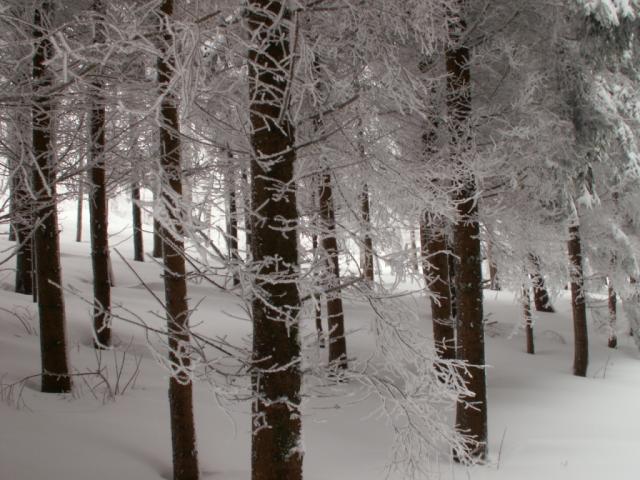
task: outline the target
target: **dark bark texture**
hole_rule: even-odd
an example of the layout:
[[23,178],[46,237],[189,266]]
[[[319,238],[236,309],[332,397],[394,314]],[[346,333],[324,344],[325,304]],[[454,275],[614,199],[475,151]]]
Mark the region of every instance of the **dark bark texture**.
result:
[[28,130],[29,124],[27,113],[19,109],[14,119],[16,131],[14,136],[16,140],[12,169],[11,195],[12,213],[12,224],[17,243],[16,248],[16,266],[15,289],[16,293],[31,295],[33,291],[33,243],[32,239],[33,229],[33,199],[29,189],[29,157],[30,145],[26,145],[26,141],[23,137]]
[[[93,271],[94,309],[93,315],[94,339],[96,348],[105,348],[111,345],[111,285],[109,269],[108,211],[106,184],[105,139],[105,107],[102,93],[104,87],[103,82],[98,75],[96,79],[92,82],[89,94],[90,102],[89,122],[90,126],[90,141],[89,152],[91,185],[89,201],[91,247],[91,255]],[[99,48],[105,41],[104,26],[101,22],[106,10],[105,0],[94,0],[93,7],[98,23],[95,28],[94,45]]]
[[536,311],[550,313],[554,313],[554,309],[550,301],[550,299],[540,268],[540,260],[538,256],[534,254],[530,254],[530,259],[532,267],[532,272],[530,276],[533,284],[533,294]]
[[608,282],[608,301],[609,323],[609,330],[608,347],[613,349],[617,348],[617,337],[616,333],[617,317],[617,295],[610,280]]
[[588,363],[588,336],[586,314],[586,308],[584,286],[581,239],[580,237],[579,226],[577,222],[569,227],[568,253],[569,257],[571,285],[571,299],[573,316],[574,334],[574,360],[573,371],[574,375],[585,377],[587,373]]
[[373,240],[371,234],[370,206],[369,189],[366,183],[363,186],[360,196],[360,207],[362,227],[363,232],[362,239],[361,268],[364,279],[371,286],[374,282]]
[[42,359],[42,391],[52,393],[70,392],[71,386],[67,357],[64,298],[62,288],[56,197],[56,170],[52,132],[52,100],[45,92],[52,87],[52,74],[46,64],[53,55],[53,46],[48,36],[50,32],[50,19],[53,13],[53,3],[48,1],[42,1],[35,4],[34,19],[33,85],[34,93],[32,111],[33,152],[35,163],[33,174],[33,188],[36,198],[36,225],[34,236],[39,317],[40,321],[40,339]]
[[325,283],[327,303],[327,314],[329,342],[329,362],[331,367],[343,369],[348,367],[346,342],[344,324],[344,315],[340,285],[339,253],[336,235],[335,209],[333,199],[331,174],[327,171],[320,175],[319,195],[320,215],[320,224],[322,235],[321,242],[323,253],[326,259],[327,271],[327,279]]
[[161,54],[157,60],[159,91],[162,97],[159,115],[160,122],[161,199],[171,226],[164,230],[165,238],[163,250],[165,294],[169,337],[169,360],[175,368],[169,382],[169,395],[173,459],[173,480],[196,480],[199,476],[195,428],[193,413],[192,384],[189,373],[190,359],[189,345],[190,341],[186,273],[184,254],[182,200],[182,174],[179,114],[176,97],[169,87],[175,64],[172,29],[170,23],[173,12],[173,0],[162,0],[159,17],[161,38],[160,49]]
[[526,352],[529,354],[535,354],[535,350],[533,330],[533,325],[531,307],[531,302],[529,289],[523,285],[521,293],[522,297],[523,314],[525,326],[526,342]]
[[425,282],[431,294],[430,302],[433,325],[433,332],[436,351],[441,359],[452,359],[456,358],[454,323],[451,308],[451,298],[449,282],[449,257],[446,239],[446,235],[443,231],[443,221],[437,221],[425,213],[420,223],[420,232],[422,265]]
[[133,182],[131,185],[132,213],[134,256],[134,260],[142,262],[144,261],[144,249],[142,223],[142,212],[140,206],[140,186],[138,182]]
[[235,168],[233,164],[233,157],[229,153],[229,158],[230,164],[227,173],[227,189],[228,205],[227,228],[227,237],[228,253],[231,269],[233,272],[233,286],[240,285],[240,279],[236,270],[239,265],[240,259],[238,247],[238,216],[236,194],[236,183]]
[[[454,253],[460,260],[456,275],[458,359],[465,361],[469,367],[464,379],[472,395],[460,398],[457,406],[456,419],[456,429],[469,437],[468,448],[471,456],[482,460],[487,456],[487,403],[485,369],[482,282],[480,232],[478,214],[477,190],[473,173],[465,168],[460,159],[454,157],[453,161],[463,170],[454,198],[459,219],[454,228]],[[469,65],[470,50],[464,42],[466,23],[462,17],[453,16],[448,19],[451,36],[455,44],[446,50],[447,88],[447,105],[451,126],[453,156],[464,156],[470,148],[469,121],[471,110],[471,96],[470,92],[471,74]],[[459,1],[460,11],[464,11],[463,1]]]
[[251,167],[251,204],[256,211],[252,213],[251,238],[252,259],[256,267],[255,288],[260,292],[252,301],[253,327],[253,381],[254,398],[252,409],[252,480],[302,480],[302,469],[300,393],[302,376],[300,368],[299,316],[301,304],[297,286],[299,264],[297,234],[298,217],[294,176],[295,155],[295,132],[289,117],[286,99],[290,78],[291,57],[289,37],[292,15],[287,2],[268,0],[249,0],[246,21],[252,42],[248,54],[248,71],[252,153]]

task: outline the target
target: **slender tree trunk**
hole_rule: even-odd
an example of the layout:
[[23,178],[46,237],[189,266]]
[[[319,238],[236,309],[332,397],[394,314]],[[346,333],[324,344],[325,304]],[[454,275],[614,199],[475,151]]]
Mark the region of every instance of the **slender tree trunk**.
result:
[[[317,332],[318,344],[320,348],[325,348],[325,341],[323,329],[322,324],[322,312],[321,293],[314,293],[314,311],[316,331]],[[313,232],[312,237],[312,246],[314,261],[314,266],[319,258],[319,249],[318,234]]]
[[533,323],[531,311],[531,302],[529,289],[524,284],[521,289],[523,312],[525,326],[526,342],[526,352],[529,354],[535,354],[534,340],[533,329]]
[[78,191],[77,204],[76,227],[76,236],[75,241],[79,243],[82,242],[83,213],[84,187],[84,179],[83,166],[81,163],[80,168],[80,172],[78,175]]
[[[487,458],[487,402],[485,370],[483,308],[480,233],[478,214],[477,190],[473,173],[465,169],[457,157],[453,161],[463,168],[463,177],[454,197],[459,217],[454,229],[454,253],[461,260],[456,274],[458,359],[467,362],[468,370],[464,375],[467,386],[472,395],[462,397],[458,403],[456,415],[456,428],[473,439],[467,446],[472,456],[481,459]],[[459,15],[448,20],[451,37],[455,44],[446,50],[447,88],[447,103],[453,137],[452,148],[454,155],[462,155],[470,148],[468,120],[471,112],[470,73],[470,50],[464,42],[467,22]],[[463,1],[459,0],[460,12],[464,12]]]
[[344,324],[344,317],[340,284],[339,256],[336,235],[335,211],[334,207],[330,173],[326,171],[321,174],[319,189],[320,219],[322,236],[321,244],[327,263],[327,273],[328,279],[326,283],[327,311],[329,342],[329,364],[335,368],[346,369],[348,365]]
[[142,214],[140,206],[140,184],[135,180],[131,185],[132,212],[133,228],[134,261],[144,262],[144,251],[142,223]]
[[53,55],[53,46],[48,37],[50,33],[50,19],[53,14],[53,2],[42,0],[35,5],[34,16],[33,88],[34,92],[32,111],[33,153],[35,161],[33,176],[33,188],[36,198],[36,217],[37,225],[34,232],[39,316],[40,320],[40,339],[42,359],[42,391],[53,393],[70,392],[71,386],[67,357],[64,302],[62,290],[60,254],[57,217],[56,172],[54,149],[52,138],[52,100],[45,92],[52,87],[52,75],[47,64]]
[[418,255],[416,237],[414,228],[411,228],[409,232],[410,234],[410,263],[412,271],[417,274],[419,271]]
[[190,376],[190,349],[189,316],[183,236],[183,222],[182,173],[179,112],[175,95],[170,89],[171,76],[175,67],[173,30],[170,23],[173,12],[173,0],[163,0],[160,6],[160,55],[157,60],[157,74],[161,99],[159,117],[160,125],[159,129],[161,173],[160,192],[162,204],[170,224],[164,231],[165,239],[163,247],[164,277],[169,343],[169,359],[174,370],[169,381],[169,391],[173,460],[173,480],[195,480],[199,477],[195,427],[193,413],[192,384]]
[[360,196],[360,209],[363,234],[361,252],[361,268],[365,281],[371,286],[374,284],[374,273],[373,246],[371,232],[370,207],[369,189],[366,183],[363,186]]
[[233,286],[240,285],[240,279],[237,272],[240,260],[238,248],[238,218],[236,196],[236,183],[234,171],[233,158],[229,152],[229,159],[230,163],[226,176],[228,205],[227,218],[227,242],[228,248],[229,264],[233,272]]
[[[94,281],[93,285],[94,295],[94,310],[93,314],[94,342],[96,348],[105,348],[111,346],[111,285],[109,269],[108,216],[108,204],[106,188],[105,139],[105,110],[103,94],[104,84],[98,75],[91,86],[91,90],[89,94],[90,108],[89,116],[90,130],[90,143],[89,147],[91,186],[89,200],[91,252]],[[98,22],[95,27],[94,40],[94,45],[99,48],[105,41],[104,25],[102,23],[106,8],[104,0],[94,0],[93,7]]]
[[421,249],[423,270],[426,285],[431,293],[430,300],[435,347],[440,359],[452,359],[456,358],[454,324],[451,309],[451,298],[449,284],[449,257],[445,233],[443,232],[444,222],[431,219],[426,212],[421,219],[420,226]]
[[[318,283],[318,272],[317,268],[321,254],[319,246],[319,236],[318,232],[320,226],[316,214],[318,206],[316,191],[316,176],[313,177],[311,192],[311,202],[313,206],[315,223],[315,230],[312,234],[312,246],[314,273],[314,283],[317,289],[321,287]],[[325,338],[322,325],[322,297],[319,292],[315,292],[313,296],[314,298],[314,309],[315,323],[319,348],[325,348]]]
[[153,258],[163,258],[163,234],[161,222],[157,220],[157,212],[155,211],[158,206],[157,198],[158,196],[157,188],[154,188],[153,191],[154,209],[153,230],[153,245],[152,254]]
[[252,44],[249,49],[248,73],[250,106],[251,140],[254,155],[251,164],[251,204],[256,210],[251,227],[252,259],[257,266],[256,288],[262,293],[253,299],[253,379],[254,399],[252,409],[252,480],[302,480],[302,467],[300,393],[302,377],[300,366],[299,314],[301,305],[297,285],[299,262],[296,230],[298,219],[294,173],[296,156],[294,127],[290,121],[286,97],[288,91],[291,56],[289,39],[292,14],[287,2],[275,0],[249,0],[246,20]]
[[550,301],[550,298],[545,286],[544,279],[540,270],[540,260],[538,256],[534,254],[530,254],[530,258],[532,267],[532,272],[530,276],[532,281],[533,287],[534,304],[537,311],[541,312],[552,313],[555,311]]
[[241,174],[242,183],[243,207],[244,224],[245,234],[245,255],[248,261],[251,254],[251,204],[251,186],[245,169],[243,167]]
[[588,338],[585,297],[580,234],[578,221],[576,220],[569,228],[568,255],[569,253],[571,285],[571,294],[574,330],[574,338],[575,346],[573,371],[574,375],[585,377],[587,372],[588,362]]
[[494,259],[493,252],[493,247],[492,243],[488,238],[486,245],[486,253],[489,267],[490,289],[496,291],[501,290],[498,277],[498,270],[497,265]]
[[13,135],[16,140],[15,155],[13,168],[12,187],[11,195],[13,208],[12,213],[13,230],[16,235],[16,266],[15,289],[16,293],[31,295],[33,291],[33,237],[32,239],[34,217],[33,213],[34,203],[29,187],[29,170],[30,166],[29,153],[30,147],[26,145],[27,141],[23,136],[29,130],[29,120],[25,111],[21,108],[16,110]]
[[608,279],[608,301],[609,323],[609,330],[608,347],[613,349],[617,348],[617,337],[616,333],[617,317],[617,296],[610,279]]

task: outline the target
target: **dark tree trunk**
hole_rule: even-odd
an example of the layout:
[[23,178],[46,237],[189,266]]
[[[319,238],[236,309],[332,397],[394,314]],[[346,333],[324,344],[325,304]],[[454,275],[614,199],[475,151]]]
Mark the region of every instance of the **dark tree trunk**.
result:
[[534,306],[535,304],[536,311],[550,313],[554,313],[554,309],[550,301],[550,297],[545,287],[544,279],[540,270],[540,260],[538,256],[534,254],[530,254],[530,259],[532,267],[531,279],[533,286]]
[[577,220],[569,229],[568,253],[569,255],[571,286],[571,294],[574,330],[574,338],[575,346],[573,371],[574,375],[585,377],[587,372],[588,362],[588,338],[584,284],[583,267],[582,263],[581,242]]
[[32,255],[33,243],[32,239],[33,229],[33,200],[29,187],[29,178],[28,167],[31,163],[28,159],[29,146],[25,145],[26,141],[22,137],[29,128],[29,122],[21,108],[16,114],[15,124],[16,149],[12,174],[12,189],[11,194],[13,231],[16,235],[16,266],[15,289],[16,293],[31,295],[33,291],[33,266]]
[[240,259],[238,248],[238,219],[236,195],[236,191],[235,168],[233,164],[233,157],[229,153],[229,158],[230,164],[227,173],[228,210],[227,223],[227,242],[228,248],[229,264],[233,273],[233,286],[240,285],[240,279],[237,272]]
[[489,267],[489,285],[490,289],[496,291],[500,291],[501,289],[498,277],[498,269],[493,254],[493,246],[491,241],[487,239],[486,247],[486,251],[487,259]]
[[254,399],[252,407],[252,480],[302,480],[302,467],[300,393],[302,377],[300,366],[299,314],[301,303],[297,286],[299,262],[296,230],[298,219],[294,174],[296,156],[294,127],[289,118],[286,97],[288,91],[291,56],[289,39],[292,14],[287,2],[275,0],[249,0],[246,19],[252,44],[249,49],[248,75],[250,104],[251,138],[253,153],[251,164],[251,204],[256,211],[251,225],[252,259],[257,266],[256,287],[262,293],[254,297],[252,305],[253,319],[253,379]]
[[53,393],[70,392],[71,386],[67,357],[64,299],[62,289],[56,196],[56,169],[52,138],[52,100],[45,92],[52,87],[52,75],[47,65],[48,61],[53,55],[53,46],[49,39],[50,29],[50,18],[53,13],[53,3],[48,1],[37,2],[34,13],[33,89],[34,93],[32,111],[33,153],[35,161],[33,176],[33,189],[36,199],[36,227],[34,233],[39,316],[40,322],[40,339],[42,359],[42,391]]
[[617,337],[616,333],[617,317],[617,296],[610,279],[608,279],[608,301],[609,323],[609,330],[608,347],[613,349],[617,348]]
[[[106,188],[105,139],[105,109],[103,95],[103,81],[98,77],[91,85],[89,122],[90,126],[90,140],[89,151],[91,186],[89,200],[91,251],[93,274],[94,304],[93,323],[95,336],[94,341],[96,348],[108,348],[111,344],[111,285],[109,269],[108,216],[108,204]],[[93,9],[99,23],[95,26],[94,45],[100,48],[105,40],[104,26],[102,23],[106,8],[104,0],[94,0]]]
[[154,218],[153,223],[153,245],[152,256],[155,258],[163,258],[163,237],[162,226],[160,222]]
[[449,257],[445,233],[443,231],[443,221],[435,222],[426,212],[420,222],[420,230],[422,265],[425,283],[431,294],[430,302],[433,325],[433,332],[436,351],[441,359],[452,359],[456,358],[454,324],[451,309],[451,299],[449,283]]
[[360,207],[363,235],[362,239],[361,260],[361,269],[365,280],[371,287],[374,282],[374,272],[373,249],[371,231],[370,208],[369,190],[367,185],[365,182],[360,197]]
[[415,231],[412,227],[409,232],[410,234],[410,265],[413,272],[417,274],[420,270],[419,271],[418,255],[416,238]]
[[157,60],[157,74],[161,99],[159,117],[160,158],[161,170],[160,193],[163,208],[171,225],[164,229],[165,241],[163,247],[164,277],[169,343],[169,359],[174,370],[169,381],[169,392],[173,461],[173,480],[195,480],[199,477],[192,395],[192,382],[189,374],[190,364],[190,348],[189,317],[183,235],[184,218],[182,200],[182,174],[179,113],[175,95],[170,89],[171,78],[175,65],[172,29],[170,23],[173,12],[173,0],[163,0],[160,6],[160,55]]
[[83,213],[84,187],[84,178],[83,166],[81,162],[80,167],[80,172],[78,175],[78,188],[77,207],[76,230],[76,236],[75,240],[79,243],[82,242]]
[[[319,347],[324,349],[325,343],[324,334],[322,324],[322,314],[321,293],[314,293],[313,297],[314,299],[314,311],[315,323]],[[319,249],[318,234],[313,232],[312,237],[312,245],[314,264],[315,265],[319,257]],[[315,195],[312,195],[314,199],[315,201]]]
[[142,214],[140,206],[140,186],[138,182],[133,182],[131,185],[133,231],[134,260],[144,262],[144,246],[143,241],[142,218]]
[[[322,325],[322,303],[321,294],[317,291],[313,294],[314,304],[314,309],[315,323],[319,348],[325,348],[325,338]],[[318,271],[317,267],[321,254],[319,246],[319,236],[318,231],[320,226],[317,218],[314,214],[315,224],[315,230],[312,234],[312,250],[313,258],[314,280],[315,287],[319,290],[322,286],[318,284]],[[314,213],[317,212],[318,206],[316,191],[317,186],[316,183],[317,178],[314,174],[313,178],[311,192],[311,200],[313,207]]]
[[241,175],[242,179],[243,209],[245,236],[245,255],[248,261],[251,252],[251,205],[250,196],[251,188],[247,174],[243,167]]
[[531,310],[531,302],[529,289],[523,285],[521,290],[523,311],[524,321],[525,325],[526,343],[526,352],[529,354],[535,354],[534,340],[533,329],[533,324]]
[[[487,403],[485,369],[482,284],[480,232],[478,214],[477,190],[473,173],[463,166],[460,159],[454,157],[453,161],[462,168],[462,176],[454,197],[459,218],[454,229],[454,253],[460,260],[456,274],[458,359],[466,361],[468,370],[464,377],[466,384],[472,395],[461,397],[458,402],[456,416],[456,428],[474,440],[467,445],[471,455],[482,460],[487,457]],[[452,39],[456,44],[446,50],[447,88],[447,107],[451,121],[452,149],[455,155],[463,155],[470,147],[468,120],[471,112],[470,75],[470,50],[463,40],[466,32],[466,21],[460,16],[450,17],[448,23]],[[460,12],[464,11],[463,1],[459,0]]]
[[[457,268],[458,262],[454,255],[449,255],[448,258],[449,282],[451,313],[454,325],[457,323],[458,307],[456,289]],[[453,252],[454,246],[452,239],[447,239],[447,246],[449,250]]]
[[321,236],[322,251],[327,263],[327,280],[325,285],[326,289],[329,344],[329,362],[331,367],[335,368],[346,369],[348,365],[344,324],[344,317],[340,284],[339,256],[336,233],[335,213],[331,182],[331,174],[327,171],[320,175],[319,195]]

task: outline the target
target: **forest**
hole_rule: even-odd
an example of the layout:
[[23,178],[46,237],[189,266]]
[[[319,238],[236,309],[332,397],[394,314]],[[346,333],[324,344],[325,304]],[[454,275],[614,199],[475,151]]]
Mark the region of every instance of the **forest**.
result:
[[640,0],[0,0],[0,415],[0,478],[10,480],[95,478],[275,480],[446,479],[634,478],[639,441],[632,433],[640,417],[635,401],[640,385]]

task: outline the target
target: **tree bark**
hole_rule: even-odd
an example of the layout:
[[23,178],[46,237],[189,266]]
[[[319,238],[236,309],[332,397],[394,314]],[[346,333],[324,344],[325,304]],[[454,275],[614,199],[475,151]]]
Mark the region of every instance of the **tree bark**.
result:
[[451,310],[451,296],[449,282],[449,257],[445,233],[443,232],[444,222],[431,219],[426,212],[420,222],[420,230],[422,265],[425,284],[431,293],[430,301],[435,348],[440,358],[445,359],[452,359],[456,358],[454,323]]
[[36,199],[36,226],[34,234],[39,317],[40,321],[40,339],[42,359],[42,391],[52,393],[70,392],[71,386],[67,357],[64,299],[62,289],[59,240],[57,219],[56,172],[54,149],[52,138],[52,100],[46,93],[52,86],[52,74],[49,69],[48,62],[53,56],[53,46],[49,38],[50,32],[50,19],[53,13],[53,3],[44,0],[36,4],[34,12],[33,89],[34,93],[32,109],[33,154],[35,161],[33,176],[33,189]]
[[360,196],[360,209],[363,234],[361,252],[361,268],[365,281],[371,286],[374,284],[374,273],[373,246],[371,232],[370,207],[369,189],[368,184],[364,183]]
[[144,249],[142,223],[142,214],[140,206],[140,184],[135,180],[131,185],[132,212],[133,228],[134,261],[144,262]]
[[336,230],[335,213],[331,182],[331,174],[327,170],[320,175],[319,193],[321,236],[322,249],[327,263],[327,277],[326,286],[328,332],[329,338],[329,363],[332,368],[346,369],[348,365],[344,323],[344,317],[340,284],[339,255],[336,236]]
[[84,180],[83,167],[81,162],[80,167],[80,171],[78,175],[78,191],[77,204],[76,227],[76,236],[75,241],[79,243],[82,242],[83,218]]
[[29,156],[30,146],[26,145],[26,141],[23,137],[29,128],[29,120],[25,111],[21,108],[16,110],[16,116],[14,120],[14,138],[16,139],[15,154],[13,161],[11,201],[12,205],[12,223],[17,242],[16,249],[16,266],[15,289],[16,293],[31,295],[33,291],[33,227],[34,217],[33,213],[34,203],[29,187],[29,169],[30,163]]
[[617,337],[616,333],[617,317],[617,295],[613,287],[612,283],[610,279],[608,279],[608,301],[609,323],[609,330],[608,347],[613,349],[617,348]]
[[[454,229],[454,253],[460,260],[456,276],[458,359],[466,361],[468,370],[464,377],[467,387],[472,394],[459,399],[456,414],[456,429],[470,438],[467,447],[472,457],[485,460],[487,453],[487,403],[485,369],[482,280],[480,234],[476,183],[472,172],[465,168],[460,158],[453,158],[462,170],[462,177],[454,197],[459,218]],[[446,50],[447,88],[447,107],[451,121],[452,147],[453,154],[461,156],[470,149],[469,128],[469,119],[471,111],[471,79],[469,63],[470,51],[464,41],[466,30],[466,22],[462,16],[452,16],[447,20],[453,45]],[[459,0],[460,13],[464,11],[464,3]]]
[[550,298],[545,286],[544,279],[540,270],[540,260],[538,256],[534,254],[530,254],[530,258],[532,266],[532,272],[530,276],[532,281],[533,287],[534,304],[536,309],[536,311],[550,313],[554,313],[555,311],[550,301]]
[[490,289],[496,291],[500,291],[501,289],[498,277],[498,270],[497,265],[494,259],[493,252],[493,246],[491,240],[487,238],[486,247],[486,254],[489,267],[489,278],[490,282],[489,285]]
[[233,286],[240,285],[240,279],[238,275],[237,269],[239,265],[240,259],[238,248],[238,217],[236,195],[235,167],[233,163],[234,160],[230,152],[228,155],[230,163],[228,167],[226,176],[228,205],[227,216],[227,240],[229,263],[230,268],[233,272]]
[[526,352],[529,354],[535,354],[534,338],[533,331],[533,324],[531,310],[531,304],[529,288],[523,285],[521,291],[522,298],[523,314],[525,326],[526,342]]
[[161,99],[159,116],[160,126],[159,130],[161,174],[160,191],[162,206],[166,211],[169,224],[164,230],[165,241],[163,247],[164,279],[169,341],[169,358],[173,371],[169,383],[169,395],[173,459],[173,480],[196,480],[199,476],[195,427],[193,414],[192,383],[190,375],[190,346],[189,316],[183,234],[182,191],[182,173],[179,114],[176,96],[170,89],[171,76],[175,68],[174,40],[170,23],[173,12],[173,0],[163,0],[159,9],[160,33],[160,55],[157,59],[157,74]]
[[248,54],[249,107],[253,156],[251,163],[251,205],[258,211],[252,212],[251,238],[252,258],[258,268],[254,287],[260,291],[252,301],[253,324],[253,381],[254,399],[252,407],[252,480],[302,480],[302,466],[300,394],[302,376],[300,365],[299,315],[301,304],[297,286],[299,264],[297,234],[298,217],[294,176],[296,156],[294,127],[290,120],[286,98],[290,79],[291,57],[289,36],[292,14],[287,2],[275,0],[249,0],[246,18],[251,43]]
[[581,242],[579,229],[579,225],[576,220],[569,228],[568,252],[569,256],[571,285],[571,300],[573,316],[574,334],[574,360],[573,371],[574,375],[585,377],[587,372],[588,362],[588,334],[587,327],[583,269],[582,262]]
[[[93,271],[94,309],[93,313],[94,343],[96,348],[108,348],[111,344],[111,285],[109,269],[108,212],[108,204],[106,187],[105,136],[105,110],[103,94],[104,85],[102,79],[98,75],[92,83],[89,95],[90,109],[89,115],[90,131],[90,139],[89,152],[91,184],[89,201],[91,247],[91,254]],[[99,48],[105,41],[104,25],[102,23],[106,10],[106,5],[103,0],[94,0],[93,9],[98,23],[95,27],[94,40],[94,45]]]

